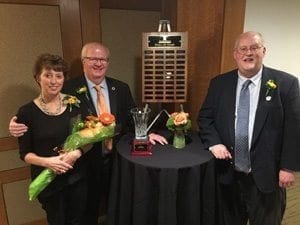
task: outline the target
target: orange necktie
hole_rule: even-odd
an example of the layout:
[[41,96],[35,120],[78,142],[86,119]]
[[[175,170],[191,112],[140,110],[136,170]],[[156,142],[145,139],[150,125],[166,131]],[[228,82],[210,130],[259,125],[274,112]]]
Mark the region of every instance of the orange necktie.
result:
[[108,112],[108,108],[106,102],[105,97],[102,91],[102,87],[100,86],[94,86],[95,90],[96,88],[97,94],[97,105],[99,114],[101,113]]
[[[105,97],[102,91],[102,88],[99,84],[98,86],[94,86],[97,92],[97,106],[99,114],[101,113],[108,112],[108,108],[106,102]],[[110,150],[112,149],[112,139],[110,138],[105,140],[104,139],[104,144],[107,149]]]

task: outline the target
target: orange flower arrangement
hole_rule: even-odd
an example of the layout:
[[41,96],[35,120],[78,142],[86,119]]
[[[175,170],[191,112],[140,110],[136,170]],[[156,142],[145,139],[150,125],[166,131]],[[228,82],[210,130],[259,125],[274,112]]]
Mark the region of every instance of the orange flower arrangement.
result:
[[185,137],[186,132],[191,128],[191,121],[189,118],[188,120],[189,114],[184,112],[183,109],[179,112],[176,112],[172,113],[167,121],[166,125],[169,130],[174,132],[173,145],[175,148],[180,149],[184,148],[186,144]]
[[189,115],[188,113],[182,112],[176,112],[172,113],[168,120],[166,125],[169,130],[174,131],[179,131],[179,130],[187,132],[186,131],[191,128],[191,121],[192,120],[188,119]]

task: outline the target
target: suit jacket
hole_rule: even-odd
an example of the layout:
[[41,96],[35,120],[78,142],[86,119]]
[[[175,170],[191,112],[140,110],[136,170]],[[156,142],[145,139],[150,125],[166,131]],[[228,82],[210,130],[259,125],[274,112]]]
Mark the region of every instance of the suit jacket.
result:
[[[113,138],[114,147],[119,138],[121,134],[127,131],[128,129],[133,128],[133,124],[132,117],[130,111],[135,105],[134,101],[131,94],[129,86],[125,83],[118,80],[112,78],[106,77],[106,82],[107,82],[111,112],[115,116],[116,120],[116,124],[121,127],[119,130],[120,134]],[[77,93],[77,90],[85,86],[87,87],[87,81],[84,75],[68,80],[63,88],[63,92],[69,94],[76,96],[81,102],[80,104],[80,108],[82,112],[82,116],[93,115],[97,116],[96,110],[93,104],[91,96],[87,89],[87,94],[81,93],[82,94]],[[96,143],[90,151],[86,153],[83,157],[87,157],[96,162],[92,163],[101,167],[101,161],[103,157],[101,149],[101,143]]]
[[[251,170],[255,182],[258,188],[263,192],[272,192],[278,184],[279,169],[283,168],[293,170],[300,170],[300,164],[299,155],[300,147],[300,108],[299,85],[297,78],[284,72],[265,67],[263,67],[260,93],[255,119],[251,146],[250,148]],[[234,166],[235,118],[236,91],[238,76],[237,69],[218,76],[211,81],[207,96],[198,115],[198,123],[200,131],[200,136],[206,148],[218,144],[224,144],[231,153],[234,161],[216,160],[216,167],[220,183],[229,184],[233,178]],[[266,85],[267,81],[273,79],[278,88],[270,91],[271,101],[266,99],[267,88]]]

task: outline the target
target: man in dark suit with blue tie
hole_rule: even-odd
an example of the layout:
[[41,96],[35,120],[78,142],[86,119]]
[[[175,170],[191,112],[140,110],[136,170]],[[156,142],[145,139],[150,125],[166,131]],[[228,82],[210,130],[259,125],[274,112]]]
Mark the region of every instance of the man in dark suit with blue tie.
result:
[[[88,164],[88,171],[87,178],[88,182],[87,193],[87,201],[86,220],[84,225],[98,225],[98,219],[100,202],[107,198],[109,192],[112,163],[113,154],[115,150],[115,145],[122,134],[133,128],[133,123],[130,111],[135,105],[128,85],[124,82],[105,76],[109,65],[110,52],[108,48],[102,44],[97,42],[92,42],[84,45],[81,52],[81,57],[84,75],[68,80],[63,88],[63,92],[69,94],[76,96],[81,102],[80,107],[84,117],[88,115],[98,115],[102,113],[100,107],[97,107],[97,91],[95,86],[99,86],[105,99],[107,110],[115,116],[117,126],[120,127],[118,136],[113,137],[112,146],[106,145],[100,142],[95,144],[81,158]],[[16,137],[23,135],[27,130],[26,125],[16,123],[16,116],[10,122],[9,129],[11,134]],[[149,141],[154,145],[157,141],[161,144],[166,144],[167,142],[165,138],[159,135],[153,133],[149,135]],[[83,194],[85,194],[83,189]]]
[[220,193],[220,210],[222,217],[222,222],[226,225],[246,225],[249,220],[250,225],[280,225],[285,207],[285,188],[290,187],[295,181],[294,171],[300,170],[300,108],[299,83],[297,78],[287,73],[264,66],[263,61],[266,51],[262,35],[257,32],[245,32],[238,37],[235,44],[233,55],[238,68],[234,70],[213,78],[210,84],[207,96],[199,112],[198,121],[200,136],[206,148],[210,150],[216,159],[216,167],[218,186]]

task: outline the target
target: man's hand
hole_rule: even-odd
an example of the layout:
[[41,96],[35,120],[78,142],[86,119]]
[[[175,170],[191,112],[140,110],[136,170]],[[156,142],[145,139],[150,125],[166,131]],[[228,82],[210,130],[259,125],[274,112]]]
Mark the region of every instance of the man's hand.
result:
[[160,143],[162,145],[168,144],[167,140],[162,136],[154,133],[152,133],[148,135],[150,143],[154,145],[156,144],[156,142]]
[[24,135],[25,132],[27,132],[28,128],[25,124],[18,123],[16,122],[17,118],[15,115],[10,121],[9,126],[9,131],[11,135],[15,137],[19,137],[23,135]]
[[226,147],[222,144],[219,144],[215,145],[209,148],[212,153],[215,157],[215,158],[219,159],[223,159],[228,160],[232,159],[232,157],[230,153]]
[[295,176],[294,171],[289,170],[285,169],[281,169],[279,173],[279,186],[283,188],[287,188],[291,186],[295,183]]

